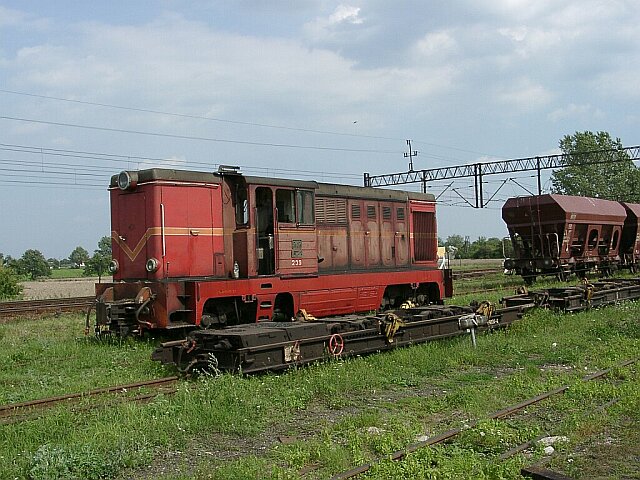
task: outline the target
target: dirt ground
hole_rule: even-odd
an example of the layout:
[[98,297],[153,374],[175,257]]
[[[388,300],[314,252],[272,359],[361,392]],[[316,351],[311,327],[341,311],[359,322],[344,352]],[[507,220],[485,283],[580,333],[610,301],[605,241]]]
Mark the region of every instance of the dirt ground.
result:
[[[24,300],[41,299],[78,297],[94,295],[94,286],[98,281],[98,277],[87,277],[85,278],[61,279],[50,279],[35,281],[30,281],[22,282],[23,288]],[[101,282],[111,282],[111,277],[103,277]]]

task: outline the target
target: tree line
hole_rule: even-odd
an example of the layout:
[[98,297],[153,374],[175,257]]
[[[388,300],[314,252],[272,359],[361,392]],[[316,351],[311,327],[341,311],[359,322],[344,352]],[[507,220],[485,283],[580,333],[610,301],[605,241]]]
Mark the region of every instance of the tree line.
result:
[[502,239],[494,237],[488,238],[481,236],[476,240],[471,242],[468,236],[464,237],[461,235],[454,234],[449,236],[444,240],[438,239],[439,246],[451,247],[455,247],[455,258],[470,259],[496,259],[503,258],[504,255],[508,256],[512,253],[512,248],[509,239]]
[[106,236],[100,239],[94,253],[90,256],[87,250],[80,246],[76,247],[67,258],[59,260],[54,258],[47,259],[38,249],[27,249],[20,258],[15,259],[8,255],[0,254],[0,300],[15,298],[21,294],[22,288],[19,282],[25,279],[35,280],[52,276],[52,270],[63,268],[72,268],[83,269],[83,276],[98,276],[100,281],[103,274],[105,274],[112,257],[111,238]]

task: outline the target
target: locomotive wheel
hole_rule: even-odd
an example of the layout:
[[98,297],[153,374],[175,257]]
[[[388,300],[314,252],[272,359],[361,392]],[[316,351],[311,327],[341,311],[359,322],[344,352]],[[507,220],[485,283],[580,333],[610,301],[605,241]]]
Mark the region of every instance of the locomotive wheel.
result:
[[218,328],[222,328],[226,325],[227,321],[227,316],[223,313],[216,312],[207,313],[202,315],[201,320],[199,326],[202,329]]
[[337,357],[341,355],[344,349],[344,340],[341,335],[336,333],[331,336],[329,340],[329,344],[328,348],[330,353],[335,357]]

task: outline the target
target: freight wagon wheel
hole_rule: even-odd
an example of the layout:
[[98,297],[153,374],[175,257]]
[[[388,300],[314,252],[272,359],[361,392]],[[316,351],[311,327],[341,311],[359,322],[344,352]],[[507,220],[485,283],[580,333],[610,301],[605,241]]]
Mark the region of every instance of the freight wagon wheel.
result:
[[329,351],[332,355],[336,357],[341,355],[343,351],[344,347],[344,340],[340,334],[333,334],[329,340]]

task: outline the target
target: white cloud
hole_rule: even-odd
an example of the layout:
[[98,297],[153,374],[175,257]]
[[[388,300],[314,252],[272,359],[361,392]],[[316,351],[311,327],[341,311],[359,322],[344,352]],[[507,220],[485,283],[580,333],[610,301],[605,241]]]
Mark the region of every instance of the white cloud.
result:
[[566,119],[572,119],[577,120],[587,118],[600,118],[603,116],[603,112],[589,104],[583,104],[579,105],[572,103],[561,108],[557,108],[547,115],[550,121],[557,122]]
[[21,28],[41,29],[50,25],[50,23],[47,19],[34,17],[21,11],[8,8],[0,5],[0,28],[14,27]]
[[365,22],[360,16],[360,7],[345,5],[341,4],[328,16],[318,17],[304,25],[304,29],[307,34],[313,41],[320,42],[332,41],[338,39],[346,28],[347,31],[351,30],[350,26],[361,25]]
[[416,43],[415,48],[418,54],[427,57],[447,57],[457,52],[457,42],[452,32],[446,31],[429,32]]
[[476,0],[475,3],[483,11],[496,16],[501,19],[506,19],[517,22],[527,21],[527,22],[536,20],[549,14],[549,12],[557,12],[563,8],[563,4],[570,3],[570,0],[538,0],[533,2],[529,0]]
[[637,102],[640,98],[640,90],[638,87],[638,79],[640,76],[640,65],[630,63],[625,65],[621,65],[619,69],[611,69],[595,78],[592,83],[595,91],[607,97],[630,104],[628,102]]
[[[448,65],[436,69],[417,66],[410,68],[357,68],[354,62],[328,50],[303,48],[297,41],[236,35],[214,31],[202,24],[172,17],[141,26],[84,25],[79,31],[76,44],[62,45],[45,44],[22,48],[11,61],[13,74],[10,83],[27,91],[52,92],[58,95],[103,103],[122,103],[137,107],[197,114],[245,118],[257,121],[266,118],[280,117],[279,123],[294,123],[294,118],[304,114],[306,125],[324,121],[322,117],[351,109],[358,111],[365,105],[372,115],[387,108],[389,102],[399,102],[398,107],[433,95],[449,87],[457,71]],[[175,124],[176,118],[146,116],[147,122]],[[127,117],[133,126],[143,120],[137,114],[129,113]],[[339,18],[354,18],[344,12]]]
[[534,110],[543,107],[549,103],[553,96],[544,86],[537,83],[528,78],[524,77],[503,86],[503,89],[497,93],[497,99],[509,107],[519,110]]
[[329,16],[328,21],[328,25],[333,25],[341,23],[361,24],[363,21],[359,16],[360,8],[356,7],[343,5],[339,5],[333,13]]

